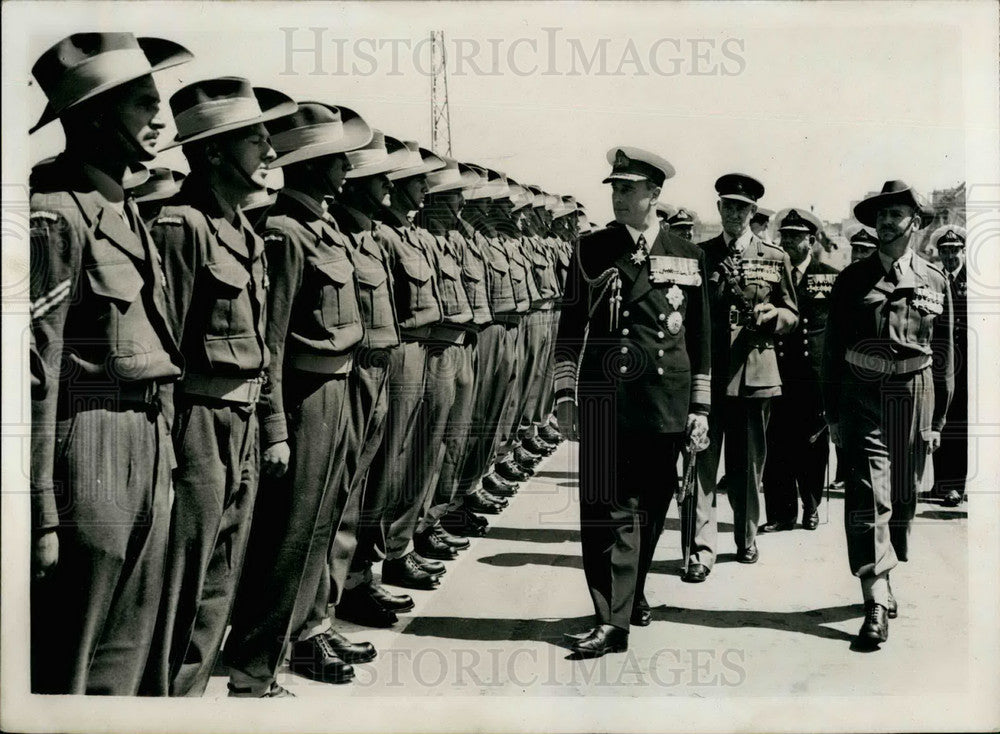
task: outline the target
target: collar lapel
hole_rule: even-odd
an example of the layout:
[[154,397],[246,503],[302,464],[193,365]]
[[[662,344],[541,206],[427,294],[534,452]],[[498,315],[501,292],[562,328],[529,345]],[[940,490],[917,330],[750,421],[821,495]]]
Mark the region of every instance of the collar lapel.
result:
[[138,235],[131,230],[121,215],[108,206],[102,206],[97,218],[97,232],[134,258],[141,260],[146,260],[145,250]]
[[238,230],[223,217],[208,217],[208,220],[214,229],[219,240],[225,247],[234,253],[247,260],[251,259],[251,254],[249,250],[243,233]]

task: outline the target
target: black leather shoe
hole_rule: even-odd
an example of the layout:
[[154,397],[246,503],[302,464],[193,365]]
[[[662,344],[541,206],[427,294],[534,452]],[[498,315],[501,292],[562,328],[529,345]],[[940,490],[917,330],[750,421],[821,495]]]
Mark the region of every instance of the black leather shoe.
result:
[[338,657],[326,636],[321,634],[305,640],[297,641],[292,645],[289,663],[289,667],[292,672],[317,681],[329,683],[346,683],[353,679],[354,675],[353,667]]
[[440,584],[439,576],[429,573],[422,569],[411,553],[397,559],[387,559],[383,562],[382,575],[382,582],[407,588],[430,590],[436,589]]
[[509,504],[509,500],[492,494],[487,490],[481,487],[477,491],[477,493],[481,494],[485,499],[498,505],[502,508],[506,508]]
[[551,454],[556,450],[556,446],[549,444],[537,436],[527,438],[522,442],[522,446],[529,452],[542,456],[547,456]]
[[[445,574],[447,571],[445,564],[437,560],[429,560],[423,556],[415,550],[410,553],[421,569],[431,574],[440,576]],[[453,556],[453,558],[458,556]]]
[[514,496],[518,490],[517,484],[505,480],[491,472],[482,478],[482,487],[491,494],[500,497],[509,497]]
[[875,644],[886,642],[888,638],[888,612],[887,607],[870,600],[865,602],[865,619],[858,633],[858,642],[865,644]]
[[770,533],[790,530],[794,529],[795,524],[794,521],[772,521],[763,525],[758,528],[758,533]]
[[756,543],[749,548],[738,551],[736,560],[741,563],[748,564],[753,564],[757,562],[759,558],[759,552]]
[[634,606],[631,615],[630,624],[636,626],[648,626],[652,620],[652,615],[650,607],[647,601],[644,597],[640,597]]
[[341,660],[347,663],[356,664],[369,662],[377,657],[377,652],[373,645],[369,642],[354,643],[332,629],[324,633],[330,646]]
[[498,514],[502,511],[503,506],[491,500],[481,491],[476,491],[466,496],[464,503],[464,507],[471,512],[477,512],[487,514]]
[[573,644],[572,651],[582,658],[595,658],[610,653],[627,651],[628,645],[628,631],[609,624],[602,624],[593,630],[589,636]]
[[802,525],[804,529],[811,530],[817,530],[819,523],[819,514],[817,509],[810,514],[803,517]]
[[509,456],[502,461],[496,463],[494,470],[497,474],[508,481],[517,482],[523,482],[528,479],[529,473],[525,471],[514,462],[512,457]]
[[888,590],[888,596],[887,615],[889,619],[895,619],[898,615],[898,605],[890,586]]
[[404,594],[393,594],[380,585],[374,583],[364,588],[370,596],[379,604],[383,607],[395,613],[405,613],[413,610],[415,605],[411,596]]
[[432,532],[440,541],[453,548],[459,551],[467,549],[471,546],[469,539],[457,537],[451,534],[441,526],[439,525],[433,528]]
[[699,583],[704,582],[709,574],[709,570],[705,565],[696,563],[695,564],[691,564],[682,577],[682,581],[689,583]]
[[244,698],[266,698],[295,697],[295,695],[275,682],[272,682],[268,688],[262,693],[256,693],[250,688],[245,688],[236,686],[231,683],[227,684],[229,697]]
[[462,537],[485,537],[488,526],[481,525],[478,520],[472,518],[477,518],[485,522],[485,518],[481,518],[465,508],[464,506],[453,512],[448,513],[441,518],[441,523],[447,532]]
[[944,506],[951,507],[957,507],[962,503],[963,497],[955,490],[950,490],[947,495],[943,498],[942,503]]
[[538,429],[538,436],[543,440],[552,445],[557,445],[565,439],[558,430],[550,424],[546,424]]
[[346,590],[342,593],[341,598],[335,609],[335,616],[339,619],[352,622],[364,626],[378,628],[390,628],[399,620],[394,611],[384,606],[376,599],[367,586],[360,586],[353,589]]
[[527,467],[534,469],[540,462],[543,457],[529,450],[523,445],[514,450],[513,456],[514,461],[523,467]]
[[[415,536],[414,541],[414,546],[418,554],[425,559],[448,560],[454,560],[458,555],[457,549],[443,540],[434,531],[429,531]],[[442,564],[439,572],[443,572],[444,567]]]

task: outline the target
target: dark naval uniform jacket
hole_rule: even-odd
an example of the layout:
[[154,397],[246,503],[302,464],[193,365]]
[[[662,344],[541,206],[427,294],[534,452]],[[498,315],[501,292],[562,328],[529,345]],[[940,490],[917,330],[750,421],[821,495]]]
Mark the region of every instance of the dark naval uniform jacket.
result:
[[769,397],[780,394],[781,378],[774,346],[774,335],[788,332],[796,325],[798,312],[788,256],[784,251],[752,235],[742,252],[733,259],[737,266],[739,286],[751,306],[769,302],[779,309],[778,316],[760,330],[747,328],[746,319],[735,305],[719,268],[730,252],[722,234],[699,245],[704,251],[709,278],[709,294],[712,316],[712,345],[713,391],[716,396]]
[[575,396],[573,391],[590,394],[603,393],[615,395],[617,423],[621,430],[679,434],[685,430],[689,412],[708,413],[710,403],[709,382],[711,360],[705,258],[697,246],[661,230],[645,258],[632,258],[637,248],[626,227],[617,225],[582,237],[568,275],[556,347],[556,401]]
[[806,401],[796,407],[800,410],[813,414],[814,432],[823,428],[822,403],[819,385],[824,339],[829,307],[829,296],[839,271],[835,268],[812,257],[795,289],[796,300],[799,311],[799,322],[791,331],[775,338],[778,366],[784,393],[794,395],[796,399]]

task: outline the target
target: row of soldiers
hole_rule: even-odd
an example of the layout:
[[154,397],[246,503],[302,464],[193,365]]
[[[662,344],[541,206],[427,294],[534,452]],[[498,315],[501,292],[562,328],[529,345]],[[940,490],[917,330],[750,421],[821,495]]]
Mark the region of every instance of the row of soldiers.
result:
[[[194,696],[203,694],[223,645],[234,697],[290,696],[274,677],[287,654],[292,671],[323,682],[344,683],[377,654],[371,643],[350,641],[336,631],[334,617],[373,627],[389,627],[415,603],[376,582],[376,563],[386,584],[434,590],[452,560],[488,527],[484,514],[496,514],[562,437],[552,424],[554,338],[563,286],[583,209],[573,201],[381,133],[351,108],[299,101],[234,76],[185,85],[168,100],[178,134],[167,146],[160,145],[160,99],[151,73],[185,62],[192,54],[172,42],[120,33],[84,33],[65,38],[40,57],[32,72],[50,101],[37,128],[58,118],[66,132],[66,150],[31,172],[32,343],[32,496],[35,581],[32,592],[32,679],[35,692]],[[161,150],[180,145],[191,172],[169,197],[134,173]],[[270,170],[283,171],[283,188],[258,207]]]

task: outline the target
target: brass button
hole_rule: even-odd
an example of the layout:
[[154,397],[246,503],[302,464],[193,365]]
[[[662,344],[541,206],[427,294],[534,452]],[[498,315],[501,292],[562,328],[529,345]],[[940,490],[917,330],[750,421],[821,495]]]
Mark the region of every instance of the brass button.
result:
[[662,313],[660,313],[658,317],[660,321],[661,320],[662,321],[666,319],[666,315]]
[[664,350],[660,349],[659,351],[658,349],[658,355],[659,357],[663,357],[664,355]]
[[662,375],[664,374],[664,370],[662,367],[658,367],[657,369],[657,373],[658,375]]
[[630,315],[628,310],[625,310],[622,312],[622,316],[626,318]]
[[624,336],[628,336],[629,334],[630,333],[628,328],[624,328],[622,331],[622,335]]
[[623,354],[627,354],[628,352],[628,348],[623,346],[622,348],[621,346],[620,353]]
[[657,338],[661,339],[664,338],[665,335],[663,331],[658,331],[657,334]]
[[619,369],[622,374],[626,373],[628,368],[624,365],[619,368]]

